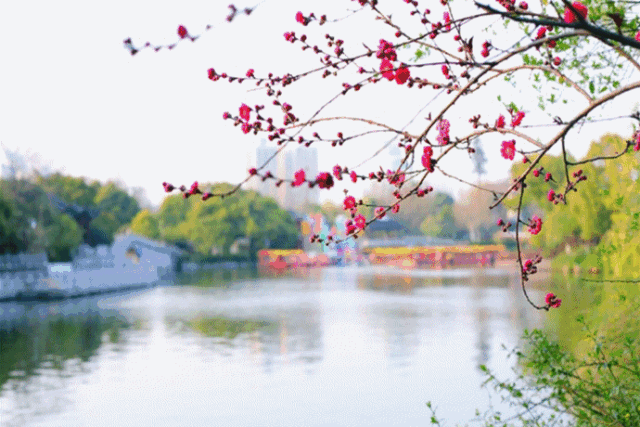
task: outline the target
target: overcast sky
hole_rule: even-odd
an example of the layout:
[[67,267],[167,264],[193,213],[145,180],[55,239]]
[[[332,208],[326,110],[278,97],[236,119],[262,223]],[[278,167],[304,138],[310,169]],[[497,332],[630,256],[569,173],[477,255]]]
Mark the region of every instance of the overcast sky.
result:
[[[208,81],[207,68],[242,76],[248,68],[254,68],[257,75],[296,73],[319,65],[316,56],[284,41],[283,32],[292,30],[310,35],[320,45],[327,30],[347,40],[347,51],[355,52],[362,47],[354,39],[375,48],[380,38],[394,39],[391,30],[371,24],[370,15],[337,12],[358,4],[344,0],[318,1],[268,0],[260,4],[251,16],[240,16],[232,23],[224,22],[228,11],[226,2],[183,1],[179,2],[136,1],[91,2],[62,0],[2,2],[0,12],[0,143],[10,149],[37,156],[54,171],[104,181],[116,178],[131,187],[143,187],[152,203],[158,205],[163,198],[162,181],[188,185],[195,181],[242,181],[261,137],[246,136],[221,118],[224,111],[236,112],[241,103],[266,103],[266,97],[250,89],[255,86]],[[436,91],[419,92],[389,84],[359,97],[353,96],[326,110],[327,116],[344,114],[381,118],[398,127],[407,125],[421,108],[428,108],[411,124],[413,131],[424,126],[427,111],[435,111],[439,99],[428,105]],[[341,81],[311,80],[307,85],[293,85],[285,94],[298,116],[305,117],[338,93]],[[337,150],[319,146],[320,169],[329,170],[336,162],[353,167],[374,153],[390,136],[382,134]],[[132,57],[123,46],[123,40],[129,36],[138,47],[149,41],[155,45],[178,42],[177,25],[184,25],[191,34],[204,34],[197,42],[183,41],[172,51],[143,51]],[[499,144],[487,149],[489,179],[506,178],[510,163],[499,157]],[[302,27],[293,19],[297,11],[347,18],[327,26]],[[473,181],[472,163],[464,153],[447,164],[452,172]],[[478,111],[493,118],[491,99],[474,100],[458,113],[462,116]],[[608,129],[601,126],[577,135],[576,155],[583,154],[589,142]],[[357,169],[363,173],[388,165],[389,156],[383,155]],[[456,192],[460,187],[449,179],[432,180],[443,189]],[[346,125],[311,129],[335,135],[336,130],[356,131]],[[344,185],[324,194],[339,201]],[[401,59],[408,59],[409,51],[400,51]],[[614,129],[624,134],[628,125]],[[212,31],[203,31],[207,24],[214,25]],[[236,3],[239,7],[256,5],[252,3]],[[526,120],[535,121],[533,113]]]

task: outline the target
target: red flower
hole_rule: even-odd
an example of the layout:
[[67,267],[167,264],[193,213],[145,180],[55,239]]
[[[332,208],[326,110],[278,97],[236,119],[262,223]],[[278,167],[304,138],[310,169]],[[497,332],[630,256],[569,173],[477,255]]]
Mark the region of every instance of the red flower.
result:
[[182,25],[181,24],[178,28],[177,33],[181,39],[185,39],[183,38],[187,37],[188,33],[187,29]]
[[345,223],[345,227],[347,235],[349,235],[354,234],[357,230],[352,220],[347,220]]
[[294,173],[294,181],[292,184],[293,188],[294,187],[302,185],[305,181],[306,177],[305,172],[303,169],[301,169]]
[[351,171],[350,174],[350,178],[353,183],[356,183],[358,177],[355,171]]
[[189,193],[191,195],[200,194],[201,192],[198,187],[198,183],[199,182],[195,181],[190,188]]
[[249,78],[254,77],[254,69],[249,69],[246,74],[246,77]]
[[639,42],[640,42],[640,31],[638,31],[635,36],[635,40]]
[[536,40],[544,38],[546,34],[547,30],[547,28],[543,26],[538,29],[536,36]]
[[[577,1],[572,3],[573,8],[581,15],[583,19],[586,19],[588,15],[588,9],[585,5]],[[578,19],[575,15],[570,8],[566,7],[564,14],[564,21],[567,23],[573,23],[578,21]]]
[[556,308],[560,307],[562,300],[558,298],[552,293],[548,293],[545,298],[545,302],[547,305],[551,307]]
[[343,202],[343,210],[349,210],[355,207],[356,205],[356,201],[354,197],[352,196],[346,196]]
[[553,202],[555,198],[555,191],[552,189],[550,189],[547,195],[547,197],[548,201]]
[[255,168],[250,168],[248,172],[249,172],[250,176],[251,174],[252,176],[257,174],[257,169]]
[[376,54],[377,59],[383,59],[385,58],[391,61],[395,61],[397,59],[397,55],[395,50],[392,44],[381,38],[379,45],[379,49]]
[[398,69],[396,73],[395,80],[399,85],[403,85],[410,77],[410,72],[408,68],[403,64]]
[[504,141],[502,142],[501,153],[502,157],[508,160],[513,160],[515,156],[515,140],[511,140],[509,141]]
[[556,56],[553,60],[553,62],[554,66],[558,66],[560,65],[562,61],[561,58],[557,57]]
[[498,128],[504,128],[505,126],[505,117],[502,115],[500,115],[496,121],[495,127]]
[[397,203],[392,206],[392,213],[398,213],[400,209],[399,203],[398,205]]
[[542,225],[542,221],[538,216],[534,215],[529,226],[529,232],[534,235],[537,235],[541,230]]
[[362,230],[365,228],[366,224],[366,219],[362,214],[358,214],[354,219],[355,224],[358,228]]
[[317,174],[316,181],[318,185],[321,189],[329,189],[334,185],[334,181],[332,176],[330,173],[326,172],[322,172],[322,173]]
[[333,167],[333,174],[337,180],[342,180],[342,170],[341,166],[337,165]]
[[513,129],[514,128],[519,125],[520,125],[522,121],[525,116],[525,113],[522,111],[518,111],[515,116],[512,117],[512,121],[511,125]]
[[248,134],[251,131],[252,127],[248,122],[244,122],[241,127],[242,131],[244,134]]
[[297,22],[301,24],[306,26],[307,24],[307,20],[300,10],[296,15],[295,18]]
[[380,67],[380,72],[382,73],[383,77],[387,78],[389,81],[394,80],[395,76],[394,71],[393,73],[394,68],[393,64],[387,59],[386,58],[382,60]]
[[169,193],[173,191],[176,188],[173,185],[165,182],[163,182],[163,185],[165,192]]
[[449,143],[449,136],[450,124],[447,119],[441,119],[436,126],[437,131],[438,130],[439,134],[436,139],[440,145],[445,145]]
[[250,111],[252,111],[252,109],[250,107],[243,103],[239,109],[239,114],[242,119],[246,121],[249,121],[250,119]]
[[378,218],[383,218],[385,215],[385,208],[383,207],[377,207],[374,212],[375,212],[375,216]]

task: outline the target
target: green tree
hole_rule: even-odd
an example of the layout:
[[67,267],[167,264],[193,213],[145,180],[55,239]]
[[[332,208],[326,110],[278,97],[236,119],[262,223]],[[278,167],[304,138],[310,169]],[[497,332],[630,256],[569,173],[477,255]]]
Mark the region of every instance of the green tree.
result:
[[73,251],[83,242],[83,231],[77,223],[77,222],[67,215],[60,214],[53,217],[50,223],[46,227],[46,237],[47,241],[46,250],[47,255],[50,262],[66,262],[71,260]]
[[145,209],[137,213],[137,215],[132,219],[130,227],[132,232],[142,235],[154,240],[159,240],[161,236],[160,230],[157,219],[149,210]]

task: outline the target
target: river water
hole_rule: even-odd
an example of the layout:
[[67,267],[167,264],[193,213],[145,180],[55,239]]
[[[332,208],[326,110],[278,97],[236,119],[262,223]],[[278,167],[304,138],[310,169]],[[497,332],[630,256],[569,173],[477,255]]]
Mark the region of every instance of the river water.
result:
[[[485,364],[503,378],[509,378],[514,362],[506,350],[515,347],[524,328],[542,327],[543,315],[528,306],[516,283],[517,278],[500,269],[478,269],[435,271],[410,271],[371,267],[313,269],[283,276],[260,276],[252,271],[212,272],[184,278],[178,283],[131,293],[48,303],[0,303],[0,426],[427,426],[431,415],[425,403],[432,400],[439,416],[451,425],[473,419],[476,408],[485,409],[489,400],[478,365]],[[532,298],[542,298],[532,289]]]

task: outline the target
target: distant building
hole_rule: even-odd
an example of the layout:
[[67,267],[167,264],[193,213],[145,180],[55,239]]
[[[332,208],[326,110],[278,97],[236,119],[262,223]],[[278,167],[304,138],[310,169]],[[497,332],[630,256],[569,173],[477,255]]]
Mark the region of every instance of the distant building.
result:
[[[295,172],[301,169],[305,171],[307,179],[314,180],[318,173],[318,158],[317,149],[313,147],[298,146],[293,149],[284,150],[278,153],[278,148],[269,146],[264,139],[256,150],[254,167],[259,168],[266,165],[261,169],[261,173],[270,172],[278,178],[288,180],[293,179]],[[276,188],[274,180],[263,181],[257,178],[250,180],[249,188],[254,190],[266,197],[270,197],[276,200],[280,206],[286,209],[298,210],[306,205],[312,205],[319,204],[320,195],[318,186],[310,190],[306,185],[294,188],[289,181]]]

